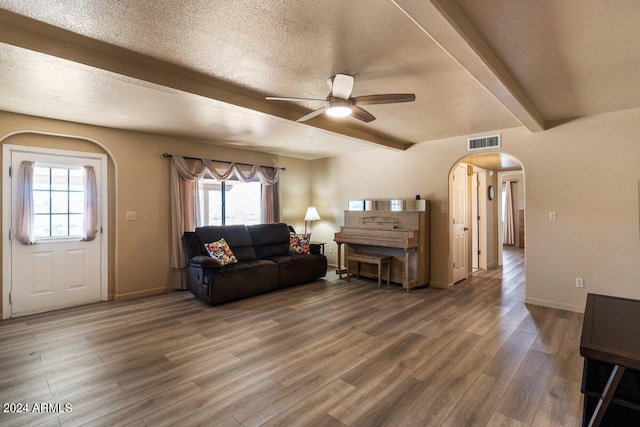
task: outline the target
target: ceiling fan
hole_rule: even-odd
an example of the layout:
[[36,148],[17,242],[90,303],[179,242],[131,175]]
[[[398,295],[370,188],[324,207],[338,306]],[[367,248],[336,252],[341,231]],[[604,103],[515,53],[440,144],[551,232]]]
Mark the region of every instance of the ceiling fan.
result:
[[388,94],[368,95],[355,97],[351,97],[351,93],[354,85],[354,77],[346,74],[337,74],[327,80],[330,88],[330,92],[325,99],[285,97],[266,97],[267,100],[286,101],[302,101],[325,102],[324,106],[311,112],[297,120],[297,122],[303,122],[325,112],[330,116],[335,117],[343,117],[351,115],[355,118],[367,123],[376,119],[373,115],[360,107],[363,105],[384,104],[408,102],[415,101],[415,94]]

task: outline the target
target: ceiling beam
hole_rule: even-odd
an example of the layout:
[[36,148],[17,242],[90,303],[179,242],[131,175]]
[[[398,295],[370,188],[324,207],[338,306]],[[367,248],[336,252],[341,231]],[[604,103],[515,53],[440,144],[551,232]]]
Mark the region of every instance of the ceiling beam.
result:
[[[308,110],[296,105],[285,107],[278,103],[266,101],[263,94],[181,66],[84,36],[11,12],[0,9],[0,42],[49,55],[159,85],[267,114],[294,121],[308,113]],[[399,150],[407,150],[412,143],[376,133],[371,133],[361,127],[347,126],[320,117],[301,125],[314,127],[360,140],[381,147]]]
[[481,84],[518,120],[528,129],[532,132],[545,131],[545,123],[543,117],[493,53],[453,1],[449,0],[431,0],[417,2],[413,0],[390,0],[415,24],[476,79]]

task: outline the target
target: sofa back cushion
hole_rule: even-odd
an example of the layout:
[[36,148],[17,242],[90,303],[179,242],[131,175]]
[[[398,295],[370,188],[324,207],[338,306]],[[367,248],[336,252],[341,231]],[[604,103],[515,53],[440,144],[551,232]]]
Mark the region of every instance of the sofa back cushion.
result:
[[275,256],[288,254],[289,249],[290,235],[290,231],[287,224],[281,223],[277,224],[267,224],[251,225],[247,227],[253,241],[256,255],[258,259],[262,259]]
[[200,256],[208,255],[203,243],[195,232],[185,232],[183,236],[183,246],[187,264],[193,257]]
[[230,225],[226,226],[210,226],[200,227],[195,230],[203,244],[217,241],[224,238],[238,261],[255,260],[256,256],[253,246],[253,242],[249,233],[245,225]]

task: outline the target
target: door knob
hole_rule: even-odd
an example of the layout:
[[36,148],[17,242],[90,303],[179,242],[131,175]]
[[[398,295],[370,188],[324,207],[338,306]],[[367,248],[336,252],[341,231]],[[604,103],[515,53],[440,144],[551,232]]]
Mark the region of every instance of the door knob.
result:
[[468,231],[470,229],[466,227],[463,228],[464,231]]

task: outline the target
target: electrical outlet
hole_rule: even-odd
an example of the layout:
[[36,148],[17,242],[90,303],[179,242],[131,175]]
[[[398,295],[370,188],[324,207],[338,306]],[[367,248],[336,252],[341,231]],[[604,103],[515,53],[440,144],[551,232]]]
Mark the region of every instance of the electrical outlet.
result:
[[580,288],[584,288],[584,279],[582,278],[576,278],[576,287]]
[[134,211],[127,211],[126,214],[126,220],[129,221],[135,221],[136,219],[136,212]]
[[329,247],[329,254],[333,254],[333,247]]
[[557,212],[555,211],[549,211],[549,221],[556,221],[557,219]]

